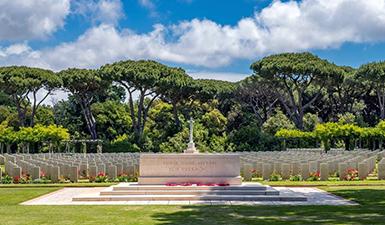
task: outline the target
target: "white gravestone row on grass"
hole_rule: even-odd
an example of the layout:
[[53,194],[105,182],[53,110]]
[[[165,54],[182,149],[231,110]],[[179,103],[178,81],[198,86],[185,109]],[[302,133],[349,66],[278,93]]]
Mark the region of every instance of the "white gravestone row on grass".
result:
[[[327,153],[323,153],[317,149],[312,149],[308,151],[304,149],[278,152],[243,152],[239,153],[241,157],[241,171],[245,181],[251,180],[253,176],[261,177],[265,180],[269,180],[272,174],[278,174],[284,179],[288,179],[292,176],[299,175],[305,180],[312,174],[318,173],[321,180],[328,180],[332,175],[336,175],[342,180],[346,179],[349,171],[357,170],[359,179],[365,179],[377,170],[378,179],[385,179],[385,151],[373,151],[361,150],[351,151],[331,150]],[[30,154],[0,155],[0,164],[5,164],[5,169],[2,174],[6,173],[12,177],[20,177],[28,173],[33,180],[41,178],[43,175],[56,182],[64,178],[76,183],[79,179],[86,178],[94,178],[101,172],[113,179],[121,174],[125,174],[131,176],[138,175],[139,169],[139,154],[133,153],[123,153],[83,154],[68,154],[62,153],[50,154]]]
[[58,182],[61,179],[68,179],[72,182],[78,182],[79,179],[84,178],[95,178],[100,173],[106,174],[109,178],[114,179],[121,175],[135,176],[138,171],[139,165],[139,154],[131,153],[115,153],[93,154],[68,154],[60,153],[50,154],[30,154],[0,155],[0,163],[3,159],[5,166],[5,172],[10,176],[14,178],[24,176],[28,174],[32,180],[40,179],[43,175],[54,182]]
[[376,150],[376,151],[359,150],[355,151],[349,151],[333,150],[327,153],[320,152],[314,149],[309,150],[311,151],[301,150],[274,152],[241,152],[241,169],[245,181],[251,180],[253,175],[268,180],[273,174],[280,175],[284,179],[290,179],[291,176],[301,175],[302,179],[307,179],[311,174],[315,174],[319,175],[320,180],[328,180],[330,176],[337,175],[341,180],[348,179],[348,173],[353,173],[357,170],[359,179],[365,179],[375,171],[377,161],[378,163],[378,179],[385,179],[385,161],[381,158],[385,158],[385,151]]

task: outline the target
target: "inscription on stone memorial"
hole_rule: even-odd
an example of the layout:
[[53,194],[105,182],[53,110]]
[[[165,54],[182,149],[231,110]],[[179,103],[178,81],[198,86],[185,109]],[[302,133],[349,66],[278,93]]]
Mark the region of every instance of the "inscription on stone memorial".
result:
[[239,176],[239,157],[236,155],[220,155],[222,156],[211,154],[187,155],[178,154],[180,155],[169,154],[165,155],[147,154],[149,155],[142,155],[140,161],[141,168],[140,173],[141,176]]

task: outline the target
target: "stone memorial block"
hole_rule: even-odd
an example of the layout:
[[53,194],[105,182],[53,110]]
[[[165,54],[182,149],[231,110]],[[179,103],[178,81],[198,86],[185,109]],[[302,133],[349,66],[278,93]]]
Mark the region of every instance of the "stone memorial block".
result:
[[0,165],[4,165],[5,163],[5,157],[1,155],[0,156]]
[[18,177],[20,178],[22,175],[22,169],[19,167],[13,167],[12,170],[12,176],[13,178]]
[[130,164],[128,163],[124,163],[122,164],[123,168],[123,173],[127,175],[131,175],[128,173],[130,172],[129,169]]
[[329,167],[328,163],[321,163],[320,166],[320,180],[323,181],[327,181],[329,177]]
[[48,164],[46,167],[46,172],[47,170],[46,175],[47,177],[51,177],[52,176],[51,171],[52,173],[51,166],[52,168],[52,164]]
[[369,163],[370,161],[369,168],[369,173],[373,172],[375,168],[376,164],[376,159],[377,161],[376,156],[373,156],[369,158]]
[[113,165],[111,165],[107,167],[107,173],[106,173],[108,177],[112,179],[116,179],[117,177],[117,167]]
[[282,163],[281,166],[281,173],[282,179],[285,179],[286,180],[290,178],[291,170],[291,165],[286,163]]
[[260,163],[256,162],[252,162],[252,167],[254,171],[255,176],[259,176],[260,174],[260,170],[257,170],[260,168],[258,168]]
[[338,166],[339,176],[340,180],[345,180],[347,175],[348,164],[346,163],[339,163]]
[[348,161],[348,168],[353,169],[357,169],[358,168],[357,164],[358,163],[354,161],[350,161],[349,163]]
[[76,166],[69,166],[68,171],[69,169],[69,172],[68,177],[70,181],[75,183],[78,182],[78,167]]
[[129,175],[133,175],[132,176],[138,175],[138,171],[135,165],[133,164],[129,166]]
[[133,170],[134,168],[133,172],[134,170],[134,175],[139,175],[139,171],[140,169],[139,164],[136,160],[133,165]]
[[60,170],[60,175],[64,177],[66,176],[65,172],[65,168],[63,167],[66,167],[62,164],[57,165],[59,166]]
[[97,174],[98,173],[106,173],[106,165],[104,164],[98,164],[97,168],[98,170]]
[[80,164],[79,166],[79,170],[80,176],[84,177],[88,177],[88,164]]
[[90,179],[93,179],[97,176],[98,172],[98,167],[96,166],[90,166],[88,169],[88,173],[89,171],[88,175]]
[[5,161],[11,162],[15,163],[16,162],[16,158],[13,156],[9,155],[5,155],[6,160]]
[[363,180],[366,179],[369,173],[369,164],[368,162],[364,160],[365,161],[360,162],[358,165],[358,175],[359,179]]
[[59,182],[60,178],[60,167],[56,166],[51,166],[50,169],[50,175],[51,173],[50,177],[51,181],[55,183]]
[[275,173],[280,174],[281,174],[281,163],[279,162],[274,162],[273,165],[274,168],[273,169]]
[[240,158],[238,154],[197,154],[191,153],[175,154],[140,154],[140,169],[138,181],[139,184],[161,184],[186,182],[195,183],[224,183],[232,185],[237,185],[241,184],[240,169]]
[[123,173],[128,174],[126,175],[133,176],[134,174],[134,166],[130,163],[123,163]]
[[32,180],[39,179],[40,179],[40,167],[32,167],[31,172],[31,178]]
[[328,162],[329,169],[329,173],[332,174],[336,173],[338,168],[338,163],[335,161],[330,161],[332,162]]
[[69,178],[71,172],[70,169],[71,166],[66,164],[64,164],[63,169],[63,174],[65,178]]
[[315,173],[319,171],[318,168],[318,162],[316,161],[310,161],[309,164],[309,173]]
[[300,172],[301,177],[305,180],[309,178],[309,172],[310,174],[309,167],[309,163],[301,163]]
[[300,163],[296,162],[297,163],[292,163],[291,166],[291,175],[299,175],[300,173]]
[[117,174],[118,176],[124,174],[123,169],[123,164],[119,163],[116,164],[117,170]]
[[378,167],[378,179],[381,180],[385,180],[385,160],[384,158],[379,162]]
[[258,177],[261,177],[262,175],[263,167],[263,163],[261,162],[260,164],[259,162],[257,163],[256,164],[257,169],[256,167],[256,173]]
[[251,164],[247,164],[249,163],[245,164],[242,167],[242,171],[244,180],[247,181],[251,181],[252,179],[252,168]]
[[263,166],[262,174],[263,180],[269,180],[271,175],[273,172],[273,165],[272,165],[268,163],[264,163]]

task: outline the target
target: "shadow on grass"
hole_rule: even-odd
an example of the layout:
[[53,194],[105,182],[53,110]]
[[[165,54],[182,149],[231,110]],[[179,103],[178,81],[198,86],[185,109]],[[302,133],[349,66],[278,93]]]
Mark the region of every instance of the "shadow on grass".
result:
[[198,205],[182,206],[180,210],[168,213],[156,213],[152,215],[154,220],[162,224],[242,224],[385,224],[385,190],[362,189],[356,190],[347,190],[333,190],[332,193],[355,201],[361,204],[357,206],[229,206],[225,205],[211,206]]

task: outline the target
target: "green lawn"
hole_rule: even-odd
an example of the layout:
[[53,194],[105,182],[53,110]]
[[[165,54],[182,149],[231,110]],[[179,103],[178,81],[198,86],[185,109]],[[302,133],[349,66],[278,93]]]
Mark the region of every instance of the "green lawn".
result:
[[[328,186],[326,187],[335,186],[385,186],[385,180],[366,180],[360,181],[362,180],[352,181],[306,181],[264,181],[260,180],[253,180],[253,182],[257,182],[268,185],[273,186],[284,186],[289,187],[289,186],[293,187],[302,186],[315,187],[319,187]],[[51,188],[54,187],[58,188],[63,187],[108,187],[117,183],[90,183],[84,180],[79,183],[65,183],[31,184],[0,184],[0,191],[2,187],[3,188],[26,188],[47,187]]]
[[300,186],[318,187],[325,186],[385,186],[385,180],[366,180],[346,181],[331,181],[333,180],[325,181],[287,181],[289,180],[283,181],[270,181],[254,180],[263,184],[264,184],[272,186],[293,186],[291,187]]
[[60,187],[34,187],[12,188],[0,188],[0,225],[27,224],[66,224],[180,224],[384,224],[385,218],[385,186],[324,186],[320,188],[360,203],[360,206],[22,206],[18,203],[58,189]]
[[39,187],[46,188],[52,188],[71,187],[108,187],[117,183],[91,183],[87,182],[85,183],[59,183],[35,184],[0,184],[0,190],[1,192],[2,188],[35,188]]

